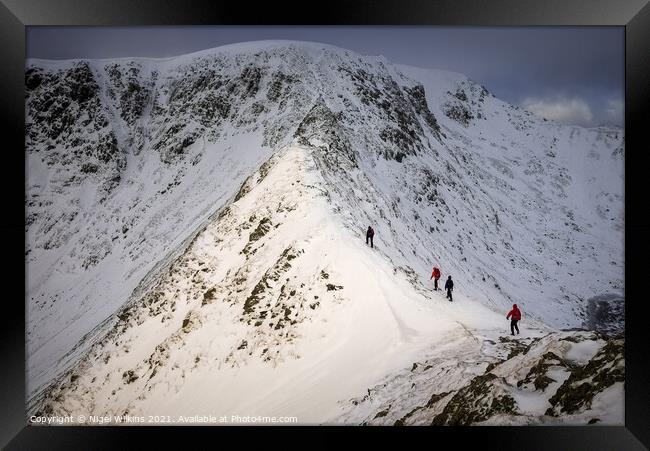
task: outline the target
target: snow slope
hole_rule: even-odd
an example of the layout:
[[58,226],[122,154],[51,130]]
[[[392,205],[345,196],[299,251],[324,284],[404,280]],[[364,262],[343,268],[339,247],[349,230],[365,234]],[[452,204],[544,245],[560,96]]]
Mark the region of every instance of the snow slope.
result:
[[[335,414],[338,401],[364,390],[368,383],[407,364],[444,336],[465,332],[455,320],[453,307],[444,315],[422,294],[413,291],[405,277],[394,276],[390,264],[332,218],[331,207],[317,186],[322,185],[308,150],[294,146],[275,153],[273,165],[263,177],[258,174],[255,187],[200,232],[188,249],[154,285],[150,294],[119,315],[108,337],[93,347],[84,362],[74,370],[75,387],[58,409],[74,412],[76,404],[91,408],[91,413],[109,412],[116,416],[126,411],[134,415],[149,414],[154,404],[159,415],[215,414],[215,405],[221,415],[251,412],[262,415],[298,415],[300,422],[314,422]],[[482,307],[478,314],[495,315]],[[138,378],[125,385],[127,378]]]
[[[407,273],[396,270],[382,254],[374,251],[338,222],[324,191],[313,148],[289,147],[279,151],[244,185],[242,197],[221,211],[193,238],[186,251],[161,272],[146,295],[127,306],[112,320],[108,333],[37,402],[38,414],[112,416],[114,423],[122,415],[142,416],[161,415],[170,425],[191,416],[296,416],[301,424],[362,423],[366,416],[396,421],[392,416],[381,415],[388,400],[394,406],[394,396],[407,397],[396,412],[406,413],[418,394],[451,386],[458,390],[495,360],[494,352],[485,352],[486,335],[496,340],[505,318],[459,292],[454,303],[445,301],[442,294],[414,287]],[[440,364],[448,368],[444,379],[428,378],[424,388],[383,390],[374,386],[379,381],[411,374],[418,364],[430,370]],[[517,404],[534,412],[517,413],[515,421],[539,421],[551,391],[544,397],[517,387]],[[516,384],[548,349],[538,345],[542,351],[530,352],[525,363],[507,362],[498,368]],[[587,363],[604,344],[601,340],[563,346],[567,359]],[[524,330],[523,339],[561,341],[549,327],[529,319]],[[357,402],[356,397],[370,388],[379,393]],[[596,415],[591,411],[581,414],[576,421]],[[524,396],[532,397],[535,408],[529,407]],[[606,411],[617,423],[621,417]]]
[[[433,346],[479,329],[501,330],[504,320],[498,317],[517,301],[528,323],[540,330],[583,325],[589,298],[623,296],[623,138],[621,129],[588,129],[552,124],[494,98],[487,90],[459,74],[391,65],[388,61],[320,44],[273,41],[229,46],[164,60],[29,61],[26,73],[27,153],[28,392],[39,400],[61,388],[66,395],[56,409],[106,411],[160,407],[171,411],[218,405],[240,409],[247,401],[269,411],[301,411],[306,421],[320,421],[335,413],[335,404],[411,361],[421,360]],[[455,279],[457,304],[448,305],[430,291],[429,273],[434,262]],[[258,309],[266,302],[279,303],[266,311],[293,327],[276,329]],[[363,233],[370,223],[377,230],[373,254],[363,247]],[[296,279],[293,296],[276,286],[291,273]],[[306,399],[317,390],[324,406],[317,415]],[[276,381],[253,394],[248,383],[260,386],[259,372]],[[195,388],[217,383],[225,387],[210,397]],[[298,390],[292,402],[285,388]],[[247,244],[251,232],[259,238]]]

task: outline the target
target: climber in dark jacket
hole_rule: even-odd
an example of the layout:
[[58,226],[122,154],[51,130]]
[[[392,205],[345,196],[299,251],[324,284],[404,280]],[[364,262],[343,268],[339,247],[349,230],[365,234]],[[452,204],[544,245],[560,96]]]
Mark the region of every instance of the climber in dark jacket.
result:
[[453,282],[451,276],[449,276],[445,284],[445,288],[447,291],[447,297],[451,303],[452,301]]
[[373,229],[370,225],[367,230],[366,237],[366,245],[370,239],[370,244],[373,249],[374,247],[373,243],[374,231]]

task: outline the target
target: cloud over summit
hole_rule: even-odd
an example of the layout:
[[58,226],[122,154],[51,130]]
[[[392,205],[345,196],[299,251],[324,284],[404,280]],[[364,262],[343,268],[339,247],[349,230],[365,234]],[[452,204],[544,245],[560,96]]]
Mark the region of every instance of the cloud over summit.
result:
[[594,115],[588,103],[582,99],[577,97],[569,98],[558,96],[553,98],[542,98],[528,97],[522,102],[522,106],[529,111],[540,117],[550,120],[565,124],[575,124],[587,127],[594,126]]

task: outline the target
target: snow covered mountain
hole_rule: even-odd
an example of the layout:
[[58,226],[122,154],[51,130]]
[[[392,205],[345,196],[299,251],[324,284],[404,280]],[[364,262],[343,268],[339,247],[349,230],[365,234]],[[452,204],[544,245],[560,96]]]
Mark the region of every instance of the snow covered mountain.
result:
[[[615,422],[622,410],[621,343],[598,333],[558,332],[560,328],[596,327],[595,305],[607,305],[607,333],[619,330],[623,292],[623,131],[554,125],[497,99],[483,87],[458,74],[393,65],[381,57],[369,57],[322,44],[266,41],[222,47],[176,58],[73,61],[29,60],[26,72],[28,388],[32,411],[49,413],[298,415],[300,422],[437,422],[441,424],[506,420],[504,414],[534,422],[570,412],[584,420],[601,406],[600,416]],[[463,388],[485,382],[485,373],[500,407],[480,416],[453,414],[453,405],[463,405]],[[576,410],[564,409],[561,394],[583,376],[610,375]],[[524,311],[523,339],[513,342],[497,338],[506,330],[505,313],[515,301]],[[455,279],[454,304],[431,290],[429,275],[433,263]],[[410,368],[442,369],[454,362],[457,377],[442,381]],[[528,389],[532,367],[556,383]],[[375,227],[375,249],[366,247],[362,237],[368,225]],[[444,392],[434,402],[416,403]],[[532,392],[544,402],[530,402]]]

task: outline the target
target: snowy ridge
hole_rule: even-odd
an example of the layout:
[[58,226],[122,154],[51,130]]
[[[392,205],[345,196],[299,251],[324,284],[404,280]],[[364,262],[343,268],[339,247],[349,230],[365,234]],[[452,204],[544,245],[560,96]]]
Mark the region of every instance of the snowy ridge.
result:
[[[429,344],[456,326],[453,320],[440,318],[425,297],[410,292],[408,279],[392,283],[390,266],[379,256],[349,258],[367,249],[332,219],[307,150],[292,147],[274,156],[273,162],[256,174],[253,188],[222,212],[206,227],[144,296],[121,311],[106,337],[93,346],[85,358],[62,378],[63,382],[49,397],[54,412],[72,412],[81,405],[96,412],[146,414],[152,402],[169,415],[208,413],[218,404],[226,412],[251,402],[259,412],[300,412],[302,421],[312,422],[336,411],[336,401],[364,389],[367,382],[408,363],[410,356],[421,354]],[[290,381],[296,400],[292,403],[284,390],[274,392],[275,384],[285,385]],[[210,390],[216,376],[228,389]],[[342,375],[348,374],[349,384],[339,384]],[[175,384],[170,397],[170,380]]]
[[[400,369],[407,359],[420,362],[432,345],[455,335],[454,329],[486,328],[481,321],[471,326],[476,311],[492,326],[514,301],[523,307],[525,318],[541,330],[590,324],[589,298],[623,296],[623,133],[618,129],[587,129],[550,124],[493,97],[486,89],[457,74],[391,65],[384,57],[364,57],[344,49],[312,43],[268,42],[223,47],[175,58],[50,62],[30,60],[26,71],[27,157],[28,388],[36,403],[65,411],[90,408],[115,412],[162,406],[169,397],[161,370],[182,391],[184,377],[171,376],[173,367],[194,374],[191,385],[213,383],[215,366],[189,371],[209,356],[225,368],[250,368],[245,374],[219,369],[219,380],[238,380],[256,369],[284,365],[288,375],[312,373],[315,367],[343,368],[344,348],[334,343],[331,360],[312,361],[332,343],[315,340],[319,308],[277,301],[297,316],[268,309],[301,333],[298,338],[283,330],[259,337],[257,322],[270,324],[257,307],[288,296],[278,288],[284,265],[309,260],[307,267],[289,269],[307,287],[323,283],[319,271],[353,278],[364,264],[386,275],[383,281],[331,281],[332,289],[318,295],[368,315],[374,308],[369,291],[378,286],[405,301],[382,303],[393,313],[380,318],[409,318],[388,337],[398,351],[390,363],[378,364],[362,379],[322,395],[332,404]],[[428,275],[434,262],[455,279],[458,303],[469,303],[459,312],[454,305],[435,333],[406,311],[431,308],[447,310],[431,297]],[[197,363],[179,360],[158,370],[145,359],[174,360],[174,349],[204,349]],[[373,257],[355,244],[371,223],[377,232]],[[305,421],[321,421],[299,395],[286,411],[302,406]],[[114,364],[126,371],[125,380],[108,380],[98,389],[95,381],[115,371]],[[360,342],[371,350],[381,334],[372,327]],[[248,398],[230,385],[232,400],[212,399],[204,407]],[[326,251],[337,254],[329,269],[314,264]],[[188,258],[215,259],[205,272],[189,263]],[[313,231],[322,229],[337,245],[319,245]],[[299,174],[292,187],[283,176],[271,177],[274,170]],[[268,214],[265,223],[254,208],[238,215],[239,206],[249,203]],[[280,390],[265,406],[274,411],[286,394]],[[204,238],[218,225],[218,234],[229,246]],[[215,290],[202,308],[196,306],[211,284]],[[60,389],[64,403],[42,403]],[[336,308],[326,308],[322,316],[336,324]],[[151,390],[152,395],[136,400],[134,388]],[[170,278],[168,265],[182,268],[180,276]],[[292,233],[273,235],[292,220]],[[218,335],[208,327],[222,314]],[[303,203],[288,194],[293,188],[308,202]],[[184,404],[169,400],[169,412]],[[310,365],[293,364],[303,355]],[[247,305],[244,317],[232,312]],[[284,196],[290,207],[275,202]],[[248,349],[256,358],[241,357]],[[262,236],[247,243],[253,232]]]

